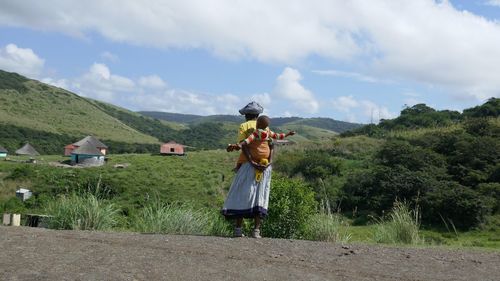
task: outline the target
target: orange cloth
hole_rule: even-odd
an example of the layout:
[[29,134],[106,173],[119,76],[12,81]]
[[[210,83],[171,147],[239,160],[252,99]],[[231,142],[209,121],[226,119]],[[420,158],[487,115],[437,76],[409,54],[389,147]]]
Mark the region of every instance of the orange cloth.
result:
[[[270,154],[270,150],[268,141],[267,140],[263,141],[256,140],[251,143],[248,146],[252,160],[258,163],[259,163],[261,159],[269,159]],[[241,152],[238,160],[237,163],[240,164],[247,162],[247,160],[243,152]]]

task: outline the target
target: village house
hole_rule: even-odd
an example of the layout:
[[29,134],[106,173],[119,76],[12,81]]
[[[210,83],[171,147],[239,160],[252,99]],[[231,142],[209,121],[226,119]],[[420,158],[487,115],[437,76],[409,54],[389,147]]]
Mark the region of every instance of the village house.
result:
[[94,166],[100,166],[104,164],[104,154],[99,149],[94,146],[95,144],[88,141],[79,145],[79,147],[75,149],[71,152],[71,165]]
[[162,144],[161,146],[160,153],[163,155],[185,155],[185,154],[184,150],[185,146],[181,144],[179,144],[173,141],[170,141],[170,142]]
[[4,147],[0,146],[0,158],[4,158],[7,157],[8,152]]
[[15,152],[16,155],[23,155],[32,156],[36,156],[41,155],[28,143],[27,142],[24,146],[17,150]]
[[102,156],[107,154],[108,146],[107,146],[99,140],[96,138],[92,136],[86,136],[86,137],[72,144],[69,144],[64,147],[64,155],[66,156],[70,156],[74,150],[80,147],[88,142],[89,143],[101,152]]

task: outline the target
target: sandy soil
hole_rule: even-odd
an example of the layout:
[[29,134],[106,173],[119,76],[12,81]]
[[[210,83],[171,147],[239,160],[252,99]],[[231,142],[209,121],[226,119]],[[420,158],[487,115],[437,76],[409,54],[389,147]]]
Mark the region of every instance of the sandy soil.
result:
[[357,244],[345,245],[306,241],[274,239],[230,238],[209,237],[74,231],[57,231],[37,228],[17,227],[0,227],[0,280],[416,280],[475,280],[486,281],[500,280],[500,252],[472,250],[454,250],[439,248],[404,248]]

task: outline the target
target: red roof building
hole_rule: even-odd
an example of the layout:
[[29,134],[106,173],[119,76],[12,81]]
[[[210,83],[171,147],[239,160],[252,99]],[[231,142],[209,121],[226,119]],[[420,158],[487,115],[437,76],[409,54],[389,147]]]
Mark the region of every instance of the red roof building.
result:
[[183,155],[185,154],[184,149],[185,146],[181,144],[179,144],[173,141],[170,141],[170,142],[162,144],[160,149],[160,153],[163,155]]

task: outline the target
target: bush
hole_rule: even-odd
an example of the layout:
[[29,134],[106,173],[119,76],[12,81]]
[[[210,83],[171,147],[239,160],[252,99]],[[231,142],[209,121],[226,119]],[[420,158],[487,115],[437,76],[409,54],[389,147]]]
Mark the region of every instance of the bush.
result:
[[52,217],[48,221],[49,228],[58,229],[89,230],[103,230],[110,229],[117,225],[119,210],[114,204],[104,202],[91,194],[87,194],[83,196],[79,196],[75,194],[70,194],[72,195],[61,196],[55,200],[48,203],[44,211]]
[[306,179],[311,180],[320,179],[324,179],[330,176],[337,175],[340,173],[340,161],[332,157],[325,152],[317,151],[312,152],[307,152],[305,156],[298,161],[297,166],[293,170],[292,174],[301,173]]
[[351,235],[348,231],[349,225],[340,214],[329,214],[322,213],[313,215],[306,223],[302,237],[309,240],[318,241],[337,242],[346,243],[351,239]]
[[314,199],[314,194],[304,182],[298,179],[290,179],[282,177],[274,177],[272,181],[269,206],[269,211],[268,216],[263,225],[262,230],[262,234],[267,237],[280,238],[296,238],[302,233],[306,222],[315,211],[316,207],[316,202]]
[[477,225],[483,221],[485,216],[489,215],[493,206],[488,198],[482,195],[478,192],[455,182],[440,181],[435,183],[427,193],[422,196],[421,202],[423,219],[428,223],[441,224],[444,219],[453,223],[456,227],[464,229]]
[[401,244],[410,244],[414,245],[423,243],[423,239],[421,237],[419,232],[420,224],[419,212],[418,209],[411,211],[406,203],[396,202],[390,214],[388,220],[379,219],[375,227],[373,240],[378,243]]

